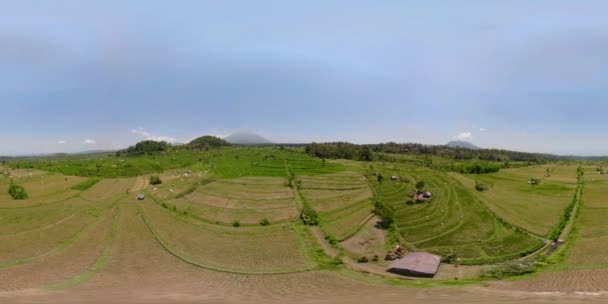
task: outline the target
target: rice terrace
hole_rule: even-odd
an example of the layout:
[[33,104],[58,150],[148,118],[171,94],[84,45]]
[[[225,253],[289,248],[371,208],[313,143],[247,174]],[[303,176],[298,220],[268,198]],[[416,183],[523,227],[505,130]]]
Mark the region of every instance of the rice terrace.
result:
[[608,303],[608,28],[608,1],[524,0],[500,1],[228,1],[25,1],[5,0],[0,12],[0,304],[211,303]]
[[[601,161],[583,161],[527,153],[528,160],[505,162],[473,160],[449,161],[451,157],[389,152],[406,144],[359,146],[344,143],[330,144],[251,146],[233,145],[208,135],[183,146],[171,146],[161,142],[144,141],[128,149],[114,153],[6,159],[2,160],[0,238],[1,299],[19,302],[18,294],[25,290],[37,290],[33,296],[55,297],[67,292],[84,295],[92,290],[118,294],[127,290],[160,294],[185,287],[185,294],[206,286],[214,297],[233,288],[248,286],[254,293],[267,292],[279,299],[295,292],[303,299],[318,299],[318,294],[348,287],[349,293],[336,293],[336,299],[365,299],[366,290],[376,293],[424,294],[438,288],[450,293],[479,288],[488,300],[514,296],[513,301],[526,297],[528,290],[550,292],[597,292],[603,289],[605,229],[602,196],[608,185]],[[572,276],[580,276],[588,285],[571,285]],[[443,148],[453,152],[469,151],[461,148]],[[495,150],[490,153],[508,155],[513,152]],[[10,190],[18,187],[25,197]],[[503,294],[505,290],[515,290],[519,293]],[[492,172],[475,174],[481,168]],[[235,293],[235,300],[246,294]],[[347,150],[346,157],[336,157]]]

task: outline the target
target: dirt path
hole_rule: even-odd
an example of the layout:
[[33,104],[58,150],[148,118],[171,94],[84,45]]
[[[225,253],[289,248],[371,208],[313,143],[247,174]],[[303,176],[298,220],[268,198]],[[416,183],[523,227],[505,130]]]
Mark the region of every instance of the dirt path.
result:
[[135,184],[130,188],[129,192],[131,193],[135,193],[140,191],[144,189],[148,186],[149,182],[149,180],[143,176],[138,176],[135,181]]

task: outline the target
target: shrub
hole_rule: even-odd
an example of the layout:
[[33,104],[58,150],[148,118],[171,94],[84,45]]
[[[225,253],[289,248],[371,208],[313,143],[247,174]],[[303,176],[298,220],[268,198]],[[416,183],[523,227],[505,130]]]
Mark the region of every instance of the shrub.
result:
[[374,214],[375,214],[380,218],[380,222],[378,224],[379,228],[384,229],[388,229],[393,225],[394,221],[394,210],[391,206],[387,205],[384,204],[377,200],[374,200]]
[[154,175],[150,176],[150,183],[151,185],[155,185],[162,184],[162,181],[158,175]]
[[240,227],[241,223],[240,225],[240,221],[236,220],[238,221],[234,221],[232,225],[232,226],[236,228],[239,227]]
[[365,256],[362,257],[357,260],[358,263],[368,263],[369,261],[369,259]]
[[23,200],[28,198],[28,195],[26,191],[22,186],[18,185],[16,185],[11,181],[8,192],[15,200]]
[[265,219],[260,220],[259,224],[262,226],[266,226],[270,225],[270,223],[268,219],[264,218]]
[[304,207],[300,215],[300,219],[302,220],[305,225],[314,226],[318,225],[318,215],[316,211],[312,208],[309,206],[304,206]]
[[476,182],[475,189],[478,191],[482,192],[488,190],[488,187],[485,185],[477,181]]
[[331,233],[327,233],[325,236],[325,240],[327,240],[330,244],[334,246],[337,245],[338,242],[336,237],[335,235]]
[[497,266],[487,270],[482,271],[481,274],[482,277],[501,279],[505,277],[511,276],[515,276],[532,273],[535,271],[535,263],[530,261],[514,261],[512,262],[508,262]]

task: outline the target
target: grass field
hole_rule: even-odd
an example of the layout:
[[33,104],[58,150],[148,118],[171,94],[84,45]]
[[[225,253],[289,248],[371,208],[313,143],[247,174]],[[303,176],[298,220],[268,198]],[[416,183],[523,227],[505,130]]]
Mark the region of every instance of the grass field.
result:
[[279,225],[264,227],[228,227],[188,220],[188,218],[160,207],[156,204],[148,201],[141,204],[143,213],[150,225],[162,240],[179,255],[204,267],[217,270],[250,273],[278,273],[302,271],[316,266],[310,264],[301,250],[297,233],[291,224]]
[[[346,254],[345,262],[362,257],[382,256],[399,241],[409,249],[459,257],[462,264],[486,264],[516,259],[541,247],[544,239],[526,231],[541,235],[553,227],[571,198],[576,185],[576,167],[552,165],[503,170],[496,174],[468,175],[448,173],[406,163],[394,163],[320,160],[297,151],[268,148],[229,148],[201,152],[185,165],[158,172],[162,184],[148,185],[149,174],[133,177],[77,177],[28,169],[10,170],[15,182],[24,186],[30,195],[28,200],[15,201],[4,190],[0,195],[0,280],[0,289],[48,288],[59,289],[85,287],[126,286],[132,287],[153,286],[161,288],[180,278],[200,280],[201,284],[224,284],[231,280],[263,280],[257,278],[268,277],[278,285],[282,284],[281,276],[329,273],[341,275],[357,276],[326,255],[312,232],[323,233],[336,252]],[[582,209],[576,225],[577,240],[565,259],[568,267],[599,268],[608,266],[603,250],[608,243],[608,226],[604,223],[608,210],[604,203],[608,181],[605,175],[591,175],[589,170]],[[395,230],[381,230],[375,226],[378,217],[373,216],[374,200],[394,209]],[[318,211],[320,229],[309,230],[299,218],[303,205]],[[424,189],[433,193],[431,201],[413,203],[410,194],[418,181],[425,181]],[[490,190],[483,192],[474,190],[476,180],[488,185]],[[541,178],[541,184],[533,187],[526,184],[530,177]],[[5,174],[0,179],[0,187],[8,188],[10,179]],[[137,201],[134,197],[141,192],[146,195],[145,201]],[[383,271],[381,262],[373,265]]]
[[193,215],[212,223],[231,224],[238,220],[241,224],[258,224],[261,220],[266,219],[272,223],[284,222],[296,219],[299,214],[292,189],[287,186],[286,179],[270,177],[251,177],[216,181],[200,186],[194,191],[181,198],[168,201],[167,204],[181,206],[180,210],[189,212]]
[[373,195],[365,177],[355,172],[346,171],[341,173],[313,176],[299,176],[297,182],[299,185],[299,190],[304,200],[308,204],[320,214],[320,219],[321,225],[325,232],[335,236],[338,241],[344,240],[351,236],[364,224],[366,219],[371,215],[373,207],[371,199]]
[[[392,164],[388,165],[376,163],[371,171],[389,177],[396,175],[400,177],[397,181],[386,178],[381,182],[375,181],[374,186],[377,200],[391,206],[395,211],[395,225],[400,238],[413,249],[429,251],[445,256],[453,254],[465,263],[480,264],[507,260],[524,255],[541,247],[543,243],[542,239],[534,237],[504,224],[490,212],[471,190],[462,185],[448,174],[423,168]],[[426,183],[425,189],[433,193],[431,201],[425,202],[412,202],[409,194],[419,180]]]
[[608,255],[606,255],[606,249],[608,245],[608,222],[605,217],[608,216],[608,175],[598,175],[591,171],[586,171],[585,184],[583,199],[583,206],[577,219],[576,230],[577,239],[575,240],[575,244],[568,254],[567,263],[577,267],[608,268]]
[[[453,174],[452,176],[462,182],[470,191],[474,191],[491,210],[506,221],[539,236],[546,236],[557,223],[563,211],[571,200],[576,188],[577,166],[539,166],[513,169],[504,169],[497,173],[481,175],[467,175]],[[488,186],[488,190],[481,192],[474,190],[476,181]],[[540,184],[532,186],[527,183],[532,178],[540,179]],[[552,170],[547,177],[547,169]]]

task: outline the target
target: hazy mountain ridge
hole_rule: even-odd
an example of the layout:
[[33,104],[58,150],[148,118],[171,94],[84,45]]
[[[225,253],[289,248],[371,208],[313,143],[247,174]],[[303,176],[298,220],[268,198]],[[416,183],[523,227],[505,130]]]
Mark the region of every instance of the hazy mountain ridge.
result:
[[250,132],[236,132],[223,138],[226,141],[232,144],[250,145],[261,144],[271,144],[271,141],[257,134]]
[[478,150],[483,149],[469,142],[463,141],[451,141],[446,144],[447,147],[456,148],[464,148],[474,150]]

